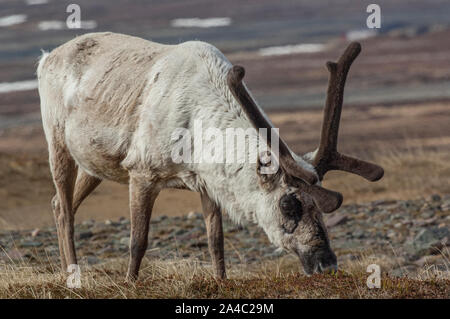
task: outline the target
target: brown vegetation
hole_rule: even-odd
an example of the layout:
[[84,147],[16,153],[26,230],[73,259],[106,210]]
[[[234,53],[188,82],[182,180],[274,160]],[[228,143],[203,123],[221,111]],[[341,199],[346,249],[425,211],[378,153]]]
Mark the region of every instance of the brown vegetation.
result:
[[[126,259],[109,260],[106,264],[82,269],[81,288],[69,289],[66,285],[66,275],[59,271],[58,265],[44,263],[40,266],[29,267],[25,264],[11,265],[0,272],[0,298],[448,298],[450,294],[450,279],[448,271],[442,272],[426,266],[417,278],[392,278],[386,273],[392,265],[389,261],[369,259],[363,256],[358,260],[344,263],[342,270],[335,274],[306,276],[298,272],[298,261],[291,256],[286,256],[277,260],[268,262],[263,261],[258,265],[233,265],[229,271],[230,279],[219,281],[213,278],[211,267],[192,260],[182,260],[160,261],[144,259],[139,281],[135,285],[125,282],[123,274],[126,270]],[[370,274],[366,272],[367,265],[372,263],[380,264],[382,272],[380,288],[369,289],[366,284],[367,278]]]

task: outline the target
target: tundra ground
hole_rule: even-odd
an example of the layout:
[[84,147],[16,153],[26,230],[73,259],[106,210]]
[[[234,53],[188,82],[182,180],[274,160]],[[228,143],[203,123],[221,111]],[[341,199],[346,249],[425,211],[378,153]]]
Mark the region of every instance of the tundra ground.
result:
[[23,265],[11,265],[0,272],[0,298],[450,298],[450,278],[447,273],[443,278],[441,272],[424,268],[417,278],[395,278],[383,273],[380,288],[369,289],[366,284],[368,274],[365,267],[366,261],[360,260],[347,263],[341,272],[331,275],[315,275],[308,277],[298,273],[297,262],[288,256],[269,262],[264,262],[257,266],[235,265],[229,271],[229,279],[221,281],[216,280],[212,277],[210,268],[191,260],[151,261],[145,260],[141,273],[141,279],[135,284],[125,283],[123,275],[126,270],[126,259],[112,260],[101,266],[90,267],[82,272],[81,288],[69,289],[66,285],[66,275],[59,272],[57,265],[45,265],[30,267]]

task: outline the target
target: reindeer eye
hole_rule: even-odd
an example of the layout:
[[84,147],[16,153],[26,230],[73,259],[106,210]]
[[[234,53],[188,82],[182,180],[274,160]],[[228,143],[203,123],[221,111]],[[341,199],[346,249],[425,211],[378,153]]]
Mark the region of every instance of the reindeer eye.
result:
[[280,208],[283,214],[287,217],[294,218],[292,217],[297,217],[297,218],[301,217],[302,211],[302,207],[301,203],[296,197],[293,193],[288,195],[284,195],[280,200]]

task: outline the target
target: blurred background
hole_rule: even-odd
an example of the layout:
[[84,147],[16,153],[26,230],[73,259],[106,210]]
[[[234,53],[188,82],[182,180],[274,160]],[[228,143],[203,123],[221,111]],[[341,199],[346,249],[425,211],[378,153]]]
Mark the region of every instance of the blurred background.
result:
[[[259,103],[267,112],[293,150],[302,153],[313,150],[317,144],[327,84],[326,61],[337,59],[350,41],[361,41],[363,51],[353,65],[347,82],[339,145],[342,151],[381,163],[386,169],[385,178],[380,183],[370,184],[355,177],[340,173],[327,174],[326,185],[343,193],[347,203],[385,199],[408,199],[436,194],[450,194],[450,28],[450,2],[442,0],[422,1],[399,0],[376,2],[381,8],[381,29],[368,29],[366,7],[374,1],[349,0],[331,1],[324,0],[308,1],[230,0],[226,1],[196,0],[147,1],[141,0],[76,0],[81,9],[81,29],[68,29],[66,8],[73,1],[51,0],[0,0],[0,229],[33,228],[52,224],[50,200],[54,192],[48,168],[46,144],[41,125],[35,69],[41,50],[50,50],[83,33],[107,31],[124,33],[163,43],[175,44],[189,40],[206,41],[218,47],[232,63],[244,65],[247,70],[246,83]],[[77,221],[92,218],[102,220],[128,216],[127,186],[104,182],[82,206]],[[201,210],[197,195],[189,192],[169,190],[163,192],[156,203],[155,214],[179,215]]]

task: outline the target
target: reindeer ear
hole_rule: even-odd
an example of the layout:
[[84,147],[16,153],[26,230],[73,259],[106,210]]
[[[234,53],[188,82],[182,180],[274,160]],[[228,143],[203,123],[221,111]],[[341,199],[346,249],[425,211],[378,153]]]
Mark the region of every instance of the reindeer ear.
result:
[[[340,193],[329,190],[322,187],[318,185],[308,185],[301,181],[296,186],[302,191],[310,195],[312,198],[316,206],[322,213],[327,214],[332,212],[336,210],[341,206],[343,199],[342,195]],[[298,194],[301,196],[301,193]]]
[[340,193],[325,189],[318,185],[309,186],[309,193],[313,198],[314,202],[321,212],[325,214],[331,213],[338,209],[341,206],[343,199],[342,195]]
[[277,160],[271,155],[270,151],[261,153],[258,157],[257,162],[257,174],[259,178],[261,185],[267,190],[271,190],[279,183],[281,174],[280,172],[279,165],[275,162],[273,162]]

